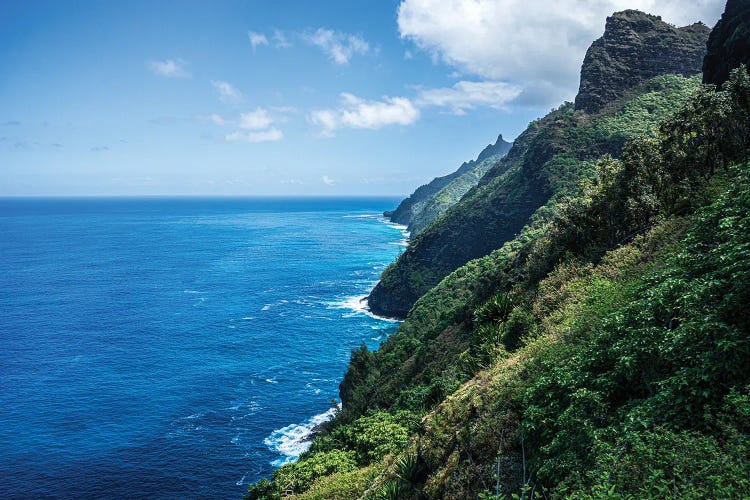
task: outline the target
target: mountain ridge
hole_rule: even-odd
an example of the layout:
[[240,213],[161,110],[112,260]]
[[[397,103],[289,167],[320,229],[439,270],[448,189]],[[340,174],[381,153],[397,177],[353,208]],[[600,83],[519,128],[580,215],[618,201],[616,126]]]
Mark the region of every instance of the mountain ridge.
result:
[[[471,187],[475,185],[488,168],[503,156],[510,148],[512,143],[505,141],[501,133],[495,142],[487,145],[479,154],[476,159],[465,162],[455,171],[447,175],[435,178],[428,183],[419,187],[408,197],[403,200],[396,209],[383,213],[391,222],[406,225],[414,236],[438,217],[453,204]],[[441,193],[452,188],[455,193],[447,194],[442,204],[436,203],[436,199]],[[431,203],[443,206],[427,207]]]
[[[646,74],[671,74],[677,60],[682,73],[700,74],[709,29],[696,23],[687,27],[677,28],[664,22],[658,17],[630,10],[616,13],[608,18],[604,36],[592,43],[581,69],[581,97],[576,105],[568,104],[534,122],[517,138],[505,157],[490,168],[480,181],[426,230],[414,238],[395,264],[385,270],[380,281],[368,296],[368,305],[374,313],[388,316],[405,317],[418,298],[452,271],[469,261],[487,254],[515,236],[535,211],[556,193],[561,194],[577,170],[573,163],[596,158],[603,154],[620,155],[627,133],[586,144],[579,151],[569,148],[578,133],[570,127],[572,120],[585,124],[586,120],[574,113],[588,114],[589,104],[599,113],[615,111],[601,105],[601,98],[611,99],[610,108],[627,97],[628,90],[642,84]],[[648,50],[649,58],[642,62],[637,56],[643,48],[644,40],[653,37],[655,33],[664,34],[671,43],[664,45],[653,45]],[[610,82],[599,69],[616,60],[618,71],[637,75]],[[686,60],[693,66],[688,70],[681,64]],[[685,51],[686,57],[674,57],[678,51]],[[677,46],[670,45],[673,40],[681,41]],[[633,71],[623,65],[634,65]],[[662,60],[663,66],[653,66]]]
[[417,246],[447,219],[471,216],[460,206],[472,202],[478,210],[488,191],[506,189],[520,200],[527,192],[512,189],[527,173],[546,179],[553,193],[513,238],[497,249],[454,270],[418,299],[397,331],[376,350],[355,349],[340,388],[342,408],[296,464],[287,464],[249,489],[248,498],[348,499],[579,498],[746,498],[750,493],[750,371],[750,321],[746,313],[750,290],[750,78],[745,67],[737,67],[723,86],[701,85],[700,78],[669,74],[652,77],[591,116],[568,103],[534,123],[515,141],[514,149],[457,205],[413,241]]

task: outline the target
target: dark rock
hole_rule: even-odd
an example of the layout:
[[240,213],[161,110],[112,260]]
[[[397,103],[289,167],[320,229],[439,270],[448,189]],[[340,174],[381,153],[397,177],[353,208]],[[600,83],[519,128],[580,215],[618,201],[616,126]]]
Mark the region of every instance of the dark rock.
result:
[[592,113],[600,111],[605,105],[623,97],[625,91],[640,84],[653,77],[664,74],[679,74],[690,76],[700,73],[706,49],[705,45],[710,29],[701,23],[679,28],[662,21],[660,17],[633,10],[627,10],[614,14],[607,19],[604,35],[593,43],[586,53],[581,71],[580,89],[575,101],[576,109]]
[[750,66],[750,0],[728,0],[723,15],[711,33],[707,45],[707,52],[703,64],[703,82],[720,85],[727,81],[731,70],[743,64]]

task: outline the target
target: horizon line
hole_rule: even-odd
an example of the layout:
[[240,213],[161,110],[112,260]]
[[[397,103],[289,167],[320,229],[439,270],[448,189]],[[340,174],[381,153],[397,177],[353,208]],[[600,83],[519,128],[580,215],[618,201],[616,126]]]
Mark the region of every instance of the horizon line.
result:
[[45,199],[126,199],[237,199],[288,199],[311,198],[325,199],[336,198],[406,198],[408,194],[377,195],[367,194],[246,194],[227,195],[217,194],[79,194],[74,195],[58,194],[44,194],[38,195],[34,194],[24,195],[0,195],[0,200]]

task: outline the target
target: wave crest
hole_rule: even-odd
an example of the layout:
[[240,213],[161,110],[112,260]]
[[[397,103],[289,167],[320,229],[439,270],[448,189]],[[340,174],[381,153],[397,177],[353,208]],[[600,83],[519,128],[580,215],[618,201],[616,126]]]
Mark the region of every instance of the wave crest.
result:
[[263,442],[270,449],[283,456],[276,460],[270,463],[277,467],[297,460],[301,454],[308,450],[315,435],[320,425],[332,419],[339,407],[334,407],[325,412],[315,416],[300,424],[292,424],[272,432]]

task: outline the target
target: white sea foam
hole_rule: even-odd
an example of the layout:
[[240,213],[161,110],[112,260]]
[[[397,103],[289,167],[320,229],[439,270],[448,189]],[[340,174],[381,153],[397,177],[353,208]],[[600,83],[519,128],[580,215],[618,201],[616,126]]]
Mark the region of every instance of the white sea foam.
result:
[[245,316],[247,317],[243,317],[242,320],[246,321],[250,321],[256,318],[252,317],[253,316]]
[[315,416],[300,424],[292,424],[283,428],[273,431],[268,437],[264,439],[264,443],[268,448],[282,456],[282,457],[270,463],[277,467],[295,460],[303,453],[308,450],[317,427],[322,424],[333,418],[338,408],[334,407],[323,413]]
[[354,312],[351,314],[345,314],[344,317],[351,317],[360,314],[364,314],[378,320],[395,323],[401,323],[399,319],[381,316],[375,314],[370,310],[366,300],[369,295],[360,295],[356,296],[346,297],[338,301],[330,302],[328,304],[328,309],[347,309]]
[[408,226],[392,222],[383,217],[379,217],[379,220],[385,224],[398,230],[401,231],[405,238],[410,238],[410,233],[408,230]]
[[410,236],[410,232],[408,230],[408,226],[392,222],[382,215],[380,214],[354,214],[342,216],[345,218],[364,219],[374,219],[379,221],[402,232],[404,239],[407,243]]
[[271,308],[271,304],[267,304],[262,307],[261,311],[266,311],[270,309]]

